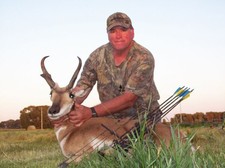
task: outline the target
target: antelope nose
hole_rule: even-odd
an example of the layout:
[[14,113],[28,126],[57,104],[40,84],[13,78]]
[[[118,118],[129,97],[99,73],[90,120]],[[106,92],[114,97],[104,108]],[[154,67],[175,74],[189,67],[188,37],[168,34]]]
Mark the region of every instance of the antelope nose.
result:
[[49,108],[48,113],[52,115],[59,113],[60,109],[59,106],[53,106]]

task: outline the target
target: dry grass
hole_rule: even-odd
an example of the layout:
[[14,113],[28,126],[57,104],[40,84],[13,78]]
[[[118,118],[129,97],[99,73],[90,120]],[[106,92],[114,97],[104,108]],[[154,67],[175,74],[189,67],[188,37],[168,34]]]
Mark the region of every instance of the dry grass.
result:
[[28,167],[56,167],[57,164],[63,157],[59,148],[58,143],[55,138],[53,130],[34,130],[30,131],[22,130],[0,130],[0,163],[1,167]]
[[[158,151],[151,146],[150,148],[143,147],[141,143],[137,149],[139,150],[133,153],[138,153],[131,159],[124,157],[118,153],[117,157],[99,159],[99,157],[92,157],[95,159],[90,159],[85,161],[81,163],[78,167],[110,167],[121,166],[125,168],[134,165],[142,164],[143,167],[149,167],[145,165],[145,161],[138,163],[141,159],[146,160],[146,164],[152,163],[154,167],[165,167],[165,165],[169,166],[172,158],[171,166],[175,166],[173,164],[182,162],[189,165],[193,163],[193,165],[198,165],[195,167],[211,167],[211,166],[220,168],[225,166],[224,159],[225,161],[225,131],[217,128],[208,128],[201,127],[197,128],[183,128],[191,135],[195,134],[193,139],[193,143],[198,149],[194,155],[190,156],[186,156],[185,153],[180,153],[186,157],[182,157],[180,155],[172,156],[170,151],[165,150],[161,149],[160,157]],[[34,130],[30,131],[22,130],[0,130],[0,167],[7,168],[27,168],[40,168],[50,168],[55,167],[64,160],[64,156],[62,155],[57,141],[53,130],[50,129],[46,130]],[[157,158],[153,164],[153,161],[155,156]],[[71,163],[69,167],[75,167]]]

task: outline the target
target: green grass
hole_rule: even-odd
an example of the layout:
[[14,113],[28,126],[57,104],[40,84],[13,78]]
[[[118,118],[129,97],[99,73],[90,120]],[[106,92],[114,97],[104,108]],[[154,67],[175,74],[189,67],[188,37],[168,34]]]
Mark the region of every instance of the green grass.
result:
[[[177,168],[212,168],[210,167],[219,168],[225,167],[225,131],[214,128],[208,128],[201,127],[197,128],[183,128],[188,130],[189,138],[198,149],[195,153],[190,152],[190,143],[189,141],[185,144],[180,143],[178,139],[174,138],[169,149],[164,146],[157,148],[151,141],[144,143],[142,137],[139,138],[132,142],[132,152],[128,153],[122,150],[116,150],[109,156],[102,157],[95,153],[82,161],[76,168],[136,168]],[[0,167],[5,168],[46,168],[54,168],[65,159],[61,152],[53,130],[35,130],[31,131],[21,130],[0,130]],[[76,167],[72,162],[68,167]]]
[[[165,147],[163,144],[161,148],[158,148],[150,142],[144,144],[142,138],[138,138],[132,144],[132,155],[125,152],[121,152],[115,151],[114,155],[104,157],[104,158],[97,156],[96,154],[92,155],[93,159],[87,159],[79,164],[78,168],[92,167],[93,168],[103,168],[107,167],[112,168],[116,167],[121,168],[178,168],[221,168],[225,167],[225,142],[224,131],[220,130],[216,128],[212,129],[208,128],[199,128],[191,130],[189,133],[187,144],[180,143],[179,138],[174,137],[172,142],[169,148]],[[191,144],[191,139],[195,146],[196,144],[198,149],[194,152],[190,152]],[[213,141],[209,140],[203,141],[198,137],[212,137],[209,139],[214,139]]]
[[8,131],[0,130],[0,167],[11,168],[16,168],[21,167],[25,168],[48,167],[56,167],[57,165],[63,158],[54,134],[53,130],[35,130],[31,131],[19,130],[6,130]]

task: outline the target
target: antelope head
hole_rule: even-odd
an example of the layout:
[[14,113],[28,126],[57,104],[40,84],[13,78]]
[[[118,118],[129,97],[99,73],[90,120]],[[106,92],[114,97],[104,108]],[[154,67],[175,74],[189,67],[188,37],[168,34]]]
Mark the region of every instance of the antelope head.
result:
[[41,67],[43,74],[40,75],[46,80],[51,89],[51,92],[50,92],[52,104],[49,108],[48,111],[48,117],[53,120],[55,120],[69,113],[73,107],[74,101],[75,101],[75,97],[82,96],[83,90],[76,93],[72,93],[72,89],[82,65],[82,62],[80,58],[78,56],[79,62],[78,66],[71,79],[69,83],[66,87],[59,87],[59,85],[53,81],[53,80],[47,70],[46,70],[44,62],[47,57],[49,57],[50,56],[46,56],[42,58],[41,63]]

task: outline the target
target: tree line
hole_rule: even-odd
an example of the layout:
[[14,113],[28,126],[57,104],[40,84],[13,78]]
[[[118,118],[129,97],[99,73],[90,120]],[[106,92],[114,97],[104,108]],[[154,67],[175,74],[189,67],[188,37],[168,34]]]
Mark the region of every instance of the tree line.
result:
[[41,128],[45,129],[48,128],[52,128],[52,125],[47,115],[47,113],[49,106],[45,105],[41,106],[29,106],[25,108],[20,111],[20,119],[16,120],[12,120],[4,121],[0,123],[0,128],[11,129],[17,129],[21,128],[25,129],[29,128],[27,127],[33,125],[36,129],[41,129]]
[[223,123],[225,119],[225,112],[207,112],[205,113],[201,112],[197,112],[193,114],[181,113],[177,114],[172,118],[170,120],[171,123],[174,124],[183,124],[192,125],[208,123]]
[[[20,119],[18,120],[12,120],[4,121],[0,123],[0,128],[17,129],[21,128],[26,129],[30,126],[35,126],[36,129],[40,129],[53,128],[53,127],[47,115],[47,113],[49,106],[45,105],[41,106],[29,106],[20,111]],[[197,112],[193,114],[181,113],[177,114],[172,118],[170,119],[170,123],[173,124],[183,124],[192,125],[196,124],[213,123],[220,123],[224,122],[225,116],[225,112],[207,112],[205,113],[201,112]]]

